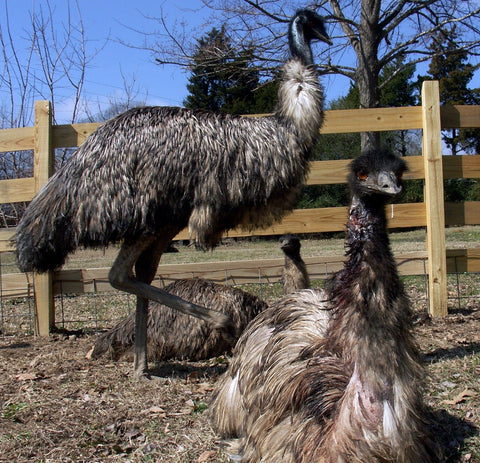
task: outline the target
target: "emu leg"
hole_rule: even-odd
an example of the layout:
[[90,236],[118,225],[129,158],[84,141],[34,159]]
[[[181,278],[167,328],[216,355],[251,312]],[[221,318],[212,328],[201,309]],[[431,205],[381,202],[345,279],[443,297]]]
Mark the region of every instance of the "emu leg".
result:
[[146,376],[148,368],[147,359],[147,332],[148,310],[149,300],[138,296],[137,295],[137,300],[135,318],[134,363],[134,375],[138,378]]
[[[149,299],[137,295],[137,301],[135,319],[135,335],[134,358],[134,372],[136,377],[140,377],[145,376],[148,368],[147,357],[147,332]],[[135,263],[135,274],[137,279],[150,285],[155,275],[158,264],[163,253],[171,241],[168,235],[165,238],[158,239],[151,244],[144,250]]]
[[[151,285],[160,257],[168,244],[179,230],[175,230],[162,236],[150,236],[136,242],[123,244],[109,274],[109,279],[112,286],[117,289],[137,295],[137,311],[136,315],[139,319],[135,329],[135,373],[141,377],[146,369],[146,330],[148,310],[148,299],[154,300],[184,313],[201,319],[212,325],[213,328],[221,330],[224,336],[230,339],[237,336],[231,318],[222,313],[202,307],[179,298]],[[137,275],[133,275],[134,265]],[[142,299],[147,301],[142,303]]]

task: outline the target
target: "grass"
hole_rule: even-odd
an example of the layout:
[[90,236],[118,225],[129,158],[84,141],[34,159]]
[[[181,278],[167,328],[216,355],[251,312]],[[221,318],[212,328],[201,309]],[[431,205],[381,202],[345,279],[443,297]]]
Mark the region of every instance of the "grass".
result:
[[[226,239],[215,250],[205,252],[196,250],[194,246],[175,243],[180,252],[176,253],[167,253],[162,256],[161,264],[170,264],[240,260],[252,260],[282,257],[277,238],[268,239],[253,238],[244,240]],[[94,250],[79,250],[68,258],[64,268],[87,268],[110,267],[118,251],[118,246],[112,246],[106,249]],[[344,240],[341,234],[335,234],[333,238],[319,236],[313,237],[306,236],[302,238],[302,257],[342,255],[344,251]],[[480,247],[480,226],[464,226],[462,227],[450,227],[445,230],[447,248]],[[390,235],[391,245],[394,252],[404,252],[425,250],[425,229],[420,229],[408,231],[392,231]],[[2,273],[18,272],[15,262],[14,253],[1,253]]]

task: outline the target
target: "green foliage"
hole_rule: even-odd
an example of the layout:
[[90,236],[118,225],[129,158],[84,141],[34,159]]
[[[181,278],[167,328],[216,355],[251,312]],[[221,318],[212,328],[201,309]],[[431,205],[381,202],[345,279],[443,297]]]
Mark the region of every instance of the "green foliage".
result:
[[224,27],[220,30],[214,28],[207,34],[198,40],[197,47],[194,57],[194,63],[187,87],[189,94],[184,102],[185,107],[240,114],[249,113],[253,107],[254,97],[254,91],[259,82],[259,73],[251,65],[253,57],[252,50],[237,52],[232,45]]
[[349,198],[348,187],[344,184],[340,185],[325,185],[305,186],[302,191],[302,194],[296,207],[303,209],[314,208],[331,207],[344,206],[348,204]]
[[198,40],[197,47],[194,57],[194,63],[187,87],[189,93],[184,102],[185,107],[208,110],[233,114],[253,114],[269,112],[273,111],[277,100],[278,84],[275,80],[260,83],[260,75],[254,64],[253,49],[238,51],[233,47],[224,27],[220,30],[214,28],[207,34]]
[[[451,29],[440,29],[437,34],[433,37],[430,49],[433,55],[428,71],[429,76],[419,76],[419,81],[431,78],[439,81],[441,104],[464,105],[480,104],[480,89],[469,89],[468,85],[474,76],[474,72],[478,67],[469,63],[469,53],[465,50],[459,49],[458,41],[459,37],[454,25]],[[452,129],[444,132],[443,139],[446,144],[454,155],[462,151],[469,153],[480,152],[480,130],[468,129]]]
[[424,181],[420,179],[416,180],[411,180],[404,182],[404,190],[400,200],[401,203],[415,203],[424,201]]
[[380,107],[398,107],[416,105],[416,98],[415,94],[416,86],[416,82],[412,81],[415,71],[415,65],[410,65],[405,67],[405,57],[399,56],[392,62],[383,67],[382,71],[379,78],[380,94]]
[[[478,181],[473,179],[448,179],[444,181],[444,193],[445,201],[452,202],[462,202],[470,200],[475,200],[471,197],[475,197],[475,192],[473,186],[478,185]],[[478,188],[476,192],[478,195]]]
[[28,407],[28,404],[23,402],[19,402],[17,403],[9,403],[4,406],[2,413],[2,417],[5,419],[13,419],[13,420],[17,419],[18,414],[21,413],[24,409]]

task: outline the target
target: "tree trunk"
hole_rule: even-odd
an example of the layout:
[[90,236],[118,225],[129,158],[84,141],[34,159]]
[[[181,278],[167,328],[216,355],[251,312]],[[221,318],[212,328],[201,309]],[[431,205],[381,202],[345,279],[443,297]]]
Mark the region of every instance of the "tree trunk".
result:
[[[379,93],[378,89],[380,68],[378,56],[378,49],[383,36],[379,28],[379,17],[381,0],[362,0],[361,14],[359,32],[359,41],[354,42],[354,47],[357,57],[358,63],[356,73],[356,81],[359,89],[360,101],[360,108],[375,108],[379,106]],[[361,146],[362,150],[369,149],[376,149],[380,148],[380,132],[366,132],[361,134]]]

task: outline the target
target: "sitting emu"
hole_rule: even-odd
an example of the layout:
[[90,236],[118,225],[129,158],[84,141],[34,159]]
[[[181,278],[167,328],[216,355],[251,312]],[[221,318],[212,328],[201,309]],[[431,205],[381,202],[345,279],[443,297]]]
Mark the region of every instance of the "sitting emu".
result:
[[295,235],[288,234],[283,236],[279,239],[281,248],[285,256],[285,262],[282,271],[282,282],[284,294],[286,295],[299,290],[309,288],[310,286],[310,281],[306,266],[300,254],[301,244],[299,238]]
[[347,259],[342,270],[331,281],[326,291],[305,290],[286,297],[263,312],[251,323],[237,343],[231,365],[217,387],[212,408],[214,426],[223,437],[237,437],[242,462],[282,463],[307,462],[343,463],[350,462],[439,462],[436,447],[429,436],[422,396],[423,371],[411,331],[411,312],[389,245],[384,208],[388,200],[401,192],[401,177],[406,167],[404,161],[390,153],[370,151],[353,160],[349,177],[351,200],[346,237]]
[[[147,323],[148,357],[150,361],[163,361],[171,358],[195,360],[205,359],[231,352],[237,338],[226,339],[202,320],[183,314],[156,302],[151,302]],[[232,318],[236,332],[240,335],[251,320],[267,307],[267,303],[255,296],[239,289],[196,278],[197,279],[180,279],[166,286],[165,291],[199,305],[213,307]],[[134,343],[135,331],[135,318],[133,312],[109,331],[98,336],[91,354],[92,359],[105,354],[116,360],[130,353]],[[283,270],[283,289],[291,292],[308,287],[309,281],[305,265],[300,256],[300,243],[298,237],[285,234],[280,240],[281,248],[285,255],[285,264]]]
[[[154,301],[150,307],[147,324],[148,356],[149,361],[161,361],[174,358],[179,359],[188,359],[194,361],[218,356],[231,351],[238,338],[231,338],[227,339],[202,320],[179,312]],[[201,305],[211,307],[229,316],[233,321],[236,332],[241,333],[252,319],[267,307],[267,303],[255,296],[232,286],[226,286],[198,278],[177,280],[165,287],[165,291],[188,301]],[[135,332],[135,316],[133,312],[109,331],[98,336],[91,354],[92,358],[98,358],[105,353],[115,360],[130,352],[134,344]]]

